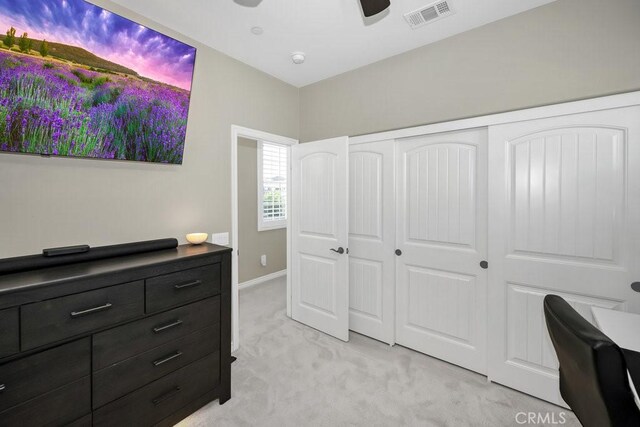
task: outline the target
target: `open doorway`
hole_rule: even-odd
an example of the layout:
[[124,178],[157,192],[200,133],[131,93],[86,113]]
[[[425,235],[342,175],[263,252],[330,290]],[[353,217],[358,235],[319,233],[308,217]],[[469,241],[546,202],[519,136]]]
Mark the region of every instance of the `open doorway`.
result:
[[286,257],[287,219],[286,210],[288,167],[287,154],[288,146],[241,137],[238,140],[238,202],[239,248],[241,248],[238,259],[239,269],[239,288],[243,289],[273,279],[285,276],[287,263]]
[[[287,265],[288,253],[288,222],[289,202],[288,186],[290,154],[290,147],[299,142],[294,139],[234,125],[232,129],[232,163],[231,167],[232,197],[232,245],[234,249],[232,259],[232,352],[239,348],[240,337],[239,322],[239,290],[285,276],[288,282]],[[290,293],[287,285],[287,314],[290,315]]]

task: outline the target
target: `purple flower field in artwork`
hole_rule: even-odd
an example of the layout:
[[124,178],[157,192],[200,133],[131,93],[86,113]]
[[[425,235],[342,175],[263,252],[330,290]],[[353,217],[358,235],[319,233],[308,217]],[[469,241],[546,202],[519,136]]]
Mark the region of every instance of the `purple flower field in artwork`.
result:
[[52,155],[118,159],[171,163],[181,163],[186,130],[190,91],[172,86],[124,74],[92,71],[80,65],[8,51],[0,51],[0,151],[31,153],[48,153]]

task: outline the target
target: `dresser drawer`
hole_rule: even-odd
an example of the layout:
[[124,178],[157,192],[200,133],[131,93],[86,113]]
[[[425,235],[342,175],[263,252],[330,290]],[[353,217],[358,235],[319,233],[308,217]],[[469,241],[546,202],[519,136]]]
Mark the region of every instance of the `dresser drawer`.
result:
[[156,277],[146,280],[146,309],[148,313],[154,312],[218,294],[220,293],[220,264],[214,264],[203,267],[191,269]]
[[14,309],[11,309],[0,311],[0,357],[4,357],[19,352],[19,314],[18,307]]
[[97,408],[157,379],[197,360],[219,349],[220,332],[219,326],[215,325],[170,342],[101,370],[93,374],[93,407]]
[[[52,391],[64,385],[90,375],[90,339],[87,338],[74,342],[11,362],[0,366],[0,387],[4,387],[0,394],[0,412],[33,398]],[[3,421],[0,417],[0,425]]]
[[90,412],[90,377],[85,377],[81,379],[17,406],[0,413],[0,422],[3,427],[24,426],[34,427],[45,426],[50,427],[65,426],[76,421]]
[[26,305],[21,308],[21,324],[22,350],[30,349],[76,335],[138,317],[144,314],[144,286],[142,281],[104,288],[92,291]]
[[99,333],[93,336],[93,370],[99,370],[126,359],[204,328],[220,323],[220,297],[216,296],[205,300],[194,303]]
[[67,425],[66,427],[91,427],[92,425],[92,414],[90,413],[68,424]]
[[95,411],[93,419],[95,426],[121,426],[125,425],[150,426],[162,420],[189,403],[217,386],[219,379],[219,356],[216,352],[166,376],[142,388]]

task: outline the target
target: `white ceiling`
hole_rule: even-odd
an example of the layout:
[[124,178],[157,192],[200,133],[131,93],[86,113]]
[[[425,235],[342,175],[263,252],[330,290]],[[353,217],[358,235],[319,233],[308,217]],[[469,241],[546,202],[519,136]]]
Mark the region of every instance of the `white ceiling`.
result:
[[[403,14],[433,2],[433,0],[392,0],[390,10],[372,18],[364,19],[358,0],[113,0],[118,4],[293,85],[301,87],[445,38],[518,13],[549,3],[555,0],[448,0],[456,14],[412,30],[404,20]],[[306,52],[307,60],[303,65],[293,65],[290,56],[293,51]],[[253,26],[261,26],[265,32],[258,37],[250,32]]]

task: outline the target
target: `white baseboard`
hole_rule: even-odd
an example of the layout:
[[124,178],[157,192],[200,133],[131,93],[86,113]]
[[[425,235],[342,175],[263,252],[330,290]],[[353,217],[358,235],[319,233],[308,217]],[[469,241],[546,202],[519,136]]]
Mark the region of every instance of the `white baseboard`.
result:
[[239,284],[238,287],[240,290],[254,286],[268,281],[274,279],[286,276],[288,270],[284,270],[278,271],[273,273],[262,276]]

